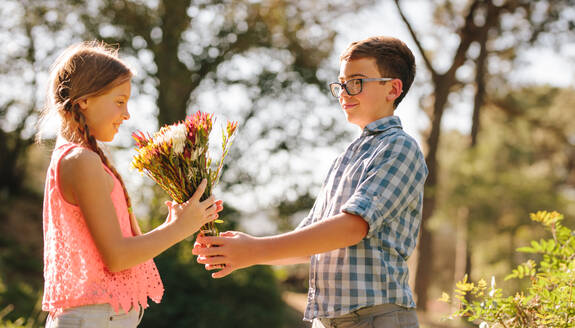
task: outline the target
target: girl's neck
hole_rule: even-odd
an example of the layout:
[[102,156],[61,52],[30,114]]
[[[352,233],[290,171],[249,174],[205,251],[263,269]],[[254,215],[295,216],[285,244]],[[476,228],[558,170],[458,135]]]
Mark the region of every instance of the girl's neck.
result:
[[58,147],[66,144],[73,143],[75,143],[62,136],[63,135],[58,135],[56,139],[55,147],[57,148]]

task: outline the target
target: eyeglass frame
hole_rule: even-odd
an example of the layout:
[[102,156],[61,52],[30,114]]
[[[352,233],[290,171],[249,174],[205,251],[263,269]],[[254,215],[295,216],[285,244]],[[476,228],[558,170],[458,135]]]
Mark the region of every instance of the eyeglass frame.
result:
[[[349,96],[352,96],[360,94],[363,90],[363,83],[366,82],[372,82],[376,81],[385,82],[390,81],[396,79],[394,78],[354,78],[356,79],[351,79],[346,81],[342,83],[338,82],[332,82],[328,84],[331,93],[333,97],[339,98],[343,90],[345,90]],[[347,87],[347,83],[355,80],[359,80],[360,82],[360,90],[356,93],[350,93]],[[332,87],[332,85],[339,85],[341,89],[338,95],[334,94]]]

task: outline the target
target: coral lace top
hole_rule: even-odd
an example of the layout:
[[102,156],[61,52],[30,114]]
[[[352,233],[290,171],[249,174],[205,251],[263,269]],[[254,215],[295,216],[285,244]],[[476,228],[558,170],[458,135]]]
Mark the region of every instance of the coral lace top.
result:
[[[133,307],[141,306],[146,309],[148,296],[158,304],[161,300],[164,288],[153,259],[122,271],[113,273],[108,270],[93,240],[80,208],[67,202],[63,197],[59,184],[59,164],[62,157],[72,149],[81,146],[69,143],[57,147],[53,152],[46,179],[43,210],[44,254],[44,278],[45,282],[42,309],[56,315],[67,308],[84,305],[109,303],[117,313],[120,308],[127,312]],[[114,179],[114,186],[111,195],[123,236],[133,236],[126,200],[120,182],[105,165],[106,170]]]

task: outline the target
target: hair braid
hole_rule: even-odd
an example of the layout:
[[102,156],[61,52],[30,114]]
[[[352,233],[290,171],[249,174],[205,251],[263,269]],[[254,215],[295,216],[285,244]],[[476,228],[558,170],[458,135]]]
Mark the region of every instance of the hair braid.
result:
[[[133,215],[132,210],[131,200],[128,193],[124,182],[121,176],[109,160],[103,151],[99,146],[96,140],[90,133],[84,114],[79,110],[79,105],[75,104],[72,108],[74,119],[78,123],[78,127],[77,131],[79,135],[79,140],[82,144],[86,146],[98,154],[103,163],[107,168],[111,170],[114,175],[119,181],[122,187],[125,198],[127,205],[130,217]],[[133,232],[140,231],[134,226],[134,222],[130,220]]]

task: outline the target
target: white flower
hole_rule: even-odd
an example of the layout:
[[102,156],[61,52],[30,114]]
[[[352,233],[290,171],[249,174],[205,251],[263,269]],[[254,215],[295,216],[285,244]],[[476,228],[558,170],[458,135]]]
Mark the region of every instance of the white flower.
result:
[[155,145],[172,144],[168,135],[169,129],[166,127],[162,127],[160,130],[153,135],[153,142]]
[[160,131],[155,134],[153,140],[154,144],[160,145],[163,144],[172,145],[174,154],[180,154],[183,152],[187,135],[187,129],[185,124],[173,124],[175,125],[166,126],[161,128]]
[[479,328],[489,328],[489,325],[485,322],[481,322],[479,326]]
[[176,154],[180,154],[183,152],[188,133],[187,129],[185,125],[186,124],[180,124],[173,126],[171,130],[172,134],[173,149]]

